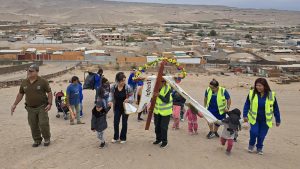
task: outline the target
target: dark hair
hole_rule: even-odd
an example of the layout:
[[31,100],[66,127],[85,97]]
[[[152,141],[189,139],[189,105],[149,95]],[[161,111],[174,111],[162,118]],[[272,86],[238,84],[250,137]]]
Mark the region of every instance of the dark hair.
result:
[[259,83],[263,85],[264,87],[265,94],[267,94],[268,95],[271,90],[269,85],[266,79],[264,78],[260,78],[256,79],[254,86],[254,92],[252,98],[253,99],[256,93],[257,95],[259,93],[256,88],[256,85]]
[[127,77],[125,76],[124,72],[118,72],[116,75],[115,80],[117,83],[120,82],[125,78]]
[[192,112],[194,114],[198,114],[199,111],[190,103],[189,102],[188,106]]
[[71,79],[71,83],[75,82],[73,81],[78,81],[79,83],[79,78],[77,76],[73,76]]
[[211,83],[210,81],[210,85],[214,87],[218,87],[219,86],[219,82],[215,79],[212,79]]
[[103,76],[102,79],[102,84],[106,84],[104,83],[108,82],[108,79]]
[[97,74],[102,75],[103,73],[103,69],[101,68],[100,67],[97,73]]

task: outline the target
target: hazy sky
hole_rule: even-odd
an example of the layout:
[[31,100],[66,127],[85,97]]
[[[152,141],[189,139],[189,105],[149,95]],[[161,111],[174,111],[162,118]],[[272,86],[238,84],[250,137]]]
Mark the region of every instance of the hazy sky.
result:
[[291,10],[295,10],[300,11],[300,0],[113,0],[115,1],[119,1],[138,2],[143,2],[158,3],[179,4],[190,4],[211,5],[222,5],[235,7],[250,8],[263,8],[268,9],[272,8],[274,9]]

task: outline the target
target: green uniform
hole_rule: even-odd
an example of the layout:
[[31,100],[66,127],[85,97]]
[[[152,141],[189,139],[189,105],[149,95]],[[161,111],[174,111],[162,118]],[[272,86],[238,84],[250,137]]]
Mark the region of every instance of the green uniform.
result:
[[22,84],[21,84],[19,92],[20,93],[25,95],[25,107],[28,113],[28,122],[30,126],[33,140],[37,142],[41,142],[42,140],[41,133],[45,140],[50,140],[51,135],[50,132],[50,128],[49,121],[48,112],[44,111],[48,103],[48,101],[46,93],[52,92],[51,91],[51,89],[49,85],[48,81],[38,76],[37,80],[32,83],[30,83],[29,79],[23,80]]

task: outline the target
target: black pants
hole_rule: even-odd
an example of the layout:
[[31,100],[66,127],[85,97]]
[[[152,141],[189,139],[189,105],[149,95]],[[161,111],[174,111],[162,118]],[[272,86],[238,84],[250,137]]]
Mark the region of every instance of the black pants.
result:
[[[120,110],[114,110],[114,140],[118,140],[120,138],[121,141],[126,141],[127,129],[128,115],[125,114],[125,112],[121,112]],[[119,136],[119,126],[121,118],[122,116],[122,126],[121,133]]]
[[158,114],[154,114],[155,134],[156,132],[156,141],[161,141],[166,143],[168,142],[167,135],[168,131],[168,127],[170,120],[170,115],[166,116],[162,116]]

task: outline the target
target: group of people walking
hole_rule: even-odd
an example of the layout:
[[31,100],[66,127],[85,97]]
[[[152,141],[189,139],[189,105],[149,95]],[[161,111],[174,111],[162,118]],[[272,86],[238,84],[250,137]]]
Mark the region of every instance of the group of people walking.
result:
[[[268,131],[273,125],[273,116],[275,119],[277,128],[281,124],[280,113],[275,92],[271,90],[266,79],[259,78],[255,81],[253,89],[250,90],[244,105],[243,113],[238,109],[230,110],[231,100],[229,93],[224,87],[220,86],[218,81],[214,79],[209,83],[209,87],[205,91],[204,105],[218,121],[212,124],[208,123],[209,131],[206,137],[209,139],[216,137],[220,137],[220,141],[223,146],[227,143],[226,153],[230,153],[234,142],[237,138],[242,123],[248,122],[250,125],[250,135],[248,151],[252,153],[255,147],[258,154],[263,154],[263,144]],[[143,84],[132,81],[132,73],[126,85],[126,75],[122,72],[118,72],[115,77],[115,82],[111,86],[108,81],[103,75],[103,70],[99,69],[94,87],[96,91],[95,98],[95,103],[92,109],[91,130],[96,132],[100,142],[100,148],[105,147],[104,131],[107,127],[106,116],[110,109],[113,108],[114,120],[114,135],[111,142],[115,143],[119,141],[122,144],[126,143],[127,139],[128,119],[129,115],[125,114],[124,103],[131,103],[141,98],[141,89]],[[51,137],[48,113],[52,106],[52,92],[48,82],[44,79],[38,76],[39,68],[37,65],[31,65],[27,71],[27,78],[22,82],[16,99],[11,108],[12,115],[19,103],[25,94],[25,107],[28,113],[28,121],[34,142],[32,146],[37,147],[41,144],[44,138],[44,146],[49,146]],[[153,144],[165,148],[168,144],[168,125],[172,116],[174,121],[172,128],[175,130],[179,129],[179,123],[186,118],[188,125],[188,132],[192,135],[198,134],[198,129],[197,116],[203,119],[203,115],[191,103],[185,103],[186,101],[180,94],[172,90],[171,86],[163,79],[160,83],[159,91],[152,96],[157,98],[154,110],[154,121],[156,137]],[[75,114],[77,122],[77,124],[85,124],[81,121],[82,111],[82,102],[83,98],[81,85],[78,77],[74,76],[66,91],[67,96],[66,103]],[[219,136],[218,131],[220,125],[224,125],[221,136]],[[70,124],[74,125],[74,118],[70,118]],[[140,113],[137,120],[142,121]],[[184,105],[187,105],[188,109],[185,112]],[[122,122],[121,132],[119,127],[121,120]]]

